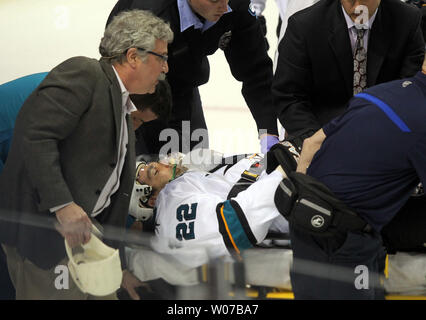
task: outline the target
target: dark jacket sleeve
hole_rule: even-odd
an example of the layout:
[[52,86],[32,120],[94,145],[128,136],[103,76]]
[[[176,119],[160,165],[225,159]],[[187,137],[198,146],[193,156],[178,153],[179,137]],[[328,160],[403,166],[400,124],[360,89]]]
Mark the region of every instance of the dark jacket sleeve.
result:
[[424,57],[424,53],[425,45],[423,37],[422,28],[422,16],[420,11],[418,11],[416,17],[411,20],[411,24],[410,28],[411,32],[407,40],[406,47],[405,45],[406,51],[403,60],[400,72],[400,78],[411,77],[419,71],[419,64],[421,67]]
[[242,93],[257,125],[258,129],[267,129],[268,133],[273,134],[278,134],[277,127],[277,114],[273,104],[271,90],[272,78],[273,74],[272,67],[272,62],[268,55],[260,24],[255,17],[250,14],[248,9],[249,1],[242,1],[237,8],[233,7],[232,37],[228,47],[225,50],[225,55],[230,67],[231,72],[235,79],[242,82]]
[[312,111],[312,104],[310,100],[310,95],[313,89],[313,82],[311,68],[311,63],[307,53],[306,40],[302,32],[302,26],[299,25],[297,20],[292,16],[289,20],[285,35],[279,44],[278,51],[279,52],[276,71],[273,79],[272,90],[275,107],[278,113],[278,118],[288,133],[292,135],[300,135],[308,131],[316,131],[322,127],[317,118]]

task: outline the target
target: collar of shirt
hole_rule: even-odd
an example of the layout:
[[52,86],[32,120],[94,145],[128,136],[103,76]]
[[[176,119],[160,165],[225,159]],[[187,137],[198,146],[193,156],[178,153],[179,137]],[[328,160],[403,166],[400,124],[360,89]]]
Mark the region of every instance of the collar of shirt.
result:
[[129,96],[130,95],[123,83],[121,79],[114,66],[112,66],[113,69],[119,83],[121,91],[122,97],[122,102],[123,112],[129,114],[132,112],[138,110],[130,99]]
[[[206,20],[203,24],[200,20],[192,10],[187,0],[177,0],[178,4],[178,8],[180,19],[180,31],[182,32],[194,25],[194,29],[202,29],[203,32],[215,25],[217,21],[215,22],[208,21]],[[232,9],[228,6],[228,10],[226,13],[232,12]]]

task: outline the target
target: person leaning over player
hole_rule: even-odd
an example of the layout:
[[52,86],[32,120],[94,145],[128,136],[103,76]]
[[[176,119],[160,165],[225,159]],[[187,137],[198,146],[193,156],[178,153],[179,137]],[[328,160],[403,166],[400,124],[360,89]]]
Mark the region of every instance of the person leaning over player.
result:
[[[49,72],[43,72],[29,75],[16,79],[0,85],[0,174],[7,159],[13,135],[13,129],[15,125],[16,116],[27,98],[40,84]],[[170,116],[171,106],[171,97],[169,87],[166,80],[161,80],[157,85],[154,93],[138,94],[131,94],[130,97],[136,108],[136,109],[130,113],[135,131],[142,123],[148,123],[155,119],[164,119],[166,122]],[[0,284],[0,298],[9,299],[14,299],[15,293],[7,269],[6,258],[0,245]],[[143,137],[137,135],[136,144],[136,151],[143,141]]]
[[[275,198],[278,209],[289,220],[291,241],[294,259],[291,274],[292,286],[296,299],[380,299],[384,297],[379,282],[379,276],[384,267],[383,236],[386,245],[395,250],[422,250],[426,241],[426,196],[420,194],[414,195],[414,191],[420,182],[426,184],[426,59],[421,70],[413,77],[377,85],[355,95],[345,113],[327,124],[310,138],[305,140],[296,173],[289,173],[289,179],[285,179],[278,189]],[[364,281],[360,284],[357,280],[361,265],[364,270]]]
[[157,85],[154,94],[136,95],[132,95],[130,96],[134,104],[143,108],[141,112],[132,113],[133,127],[135,131],[136,141],[136,156],[143,154],[146,155],[150,154],[150,150],[152,150],[151,145],[156,143],[156,141],[152,141],[152,135],[144,136],[144,132],[148,132],[154,122],[159,122],[166,123],[170,120],[172,108],[172,99],[170,86],[166,80],[161,80]]
[[[55,266],[67,263],[63,237],[72,248],[87,243],[91,238],[92,219],[105,227],[111,226],[124,228],[133,184],[135,156],[134,151],[134,136],[129,115],[134,106],[128,95],[135,93],[141,94],[154,92],[156,85],[168,70],[167,62],[158,57],[167,55],[167,46],[174,36],[165,22],[148,12],[133,10],[117,15],[105,31],[99,47],[102,58],[98,60],[85,57],[72,57],[54,68],[25,102],[17,116],[11,148],[4,168],[0,176],[0,207],[2,214],[0,221],[0,242],[4,245],[10,275],[16,290],[16,299],[82,299],[90,297],[77,289],[70,279],[70,290],[56,290],[54,285],[56,276]],[[113,241],[105,241],[116,248],[123,245]],[[126,263],[122,260],[123,269]]]
[[190,121],[190,131],[191,137],[195,130],[207,128],[202,108],[198,87],[208,82],[210,70],[208,57],[216,52],[219,48],[223,50],[233,76],[237,80],[242,82],[242,93],[257,125],[258,130],[267,130],[267,134],[261,134],[261,152],[265,153],[274,144],[278,142],[277,115],[273,105],[271,93],[272,73],[272,62],[268,55],[260,23],[256,18],[256,13],[250,9],[250,0],[119,0],[111,12],[107,24],[117,14],[122,11],[135,8],[150,10],[155,14],[169,22],[175,36],[174,42],[169,45],[169,71],[167,78],[171,87],[173,98],[173,105],[171,121],[168,126],[158,124],[157,131],[153,132],[153,124],[143,130],[149,131],[143,136],[150,136],[158,142],[156,146],[151,146],[150,154],[168,153],[159,151],[165,143],[159,141],[160,131],[168,127],[174,129],[179,133],[182,140],[179,147],[172,150],[186,153],[196,147],[208,148],[207,136],[203,135],[197,139],[194,134],[190,142],[184,134],[182,121]]

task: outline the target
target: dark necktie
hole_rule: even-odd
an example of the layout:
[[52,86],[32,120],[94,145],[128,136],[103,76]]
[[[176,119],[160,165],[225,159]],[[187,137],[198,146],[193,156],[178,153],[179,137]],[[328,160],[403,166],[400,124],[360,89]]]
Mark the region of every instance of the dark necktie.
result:
[[354,65],[353,88],[353,94],[355,95],[362,91],[366,88],[367,84],[367,53],[364,47],[363,43],[363,39],[366,29],[355,29],[357,33],[356,47],[354,55]]

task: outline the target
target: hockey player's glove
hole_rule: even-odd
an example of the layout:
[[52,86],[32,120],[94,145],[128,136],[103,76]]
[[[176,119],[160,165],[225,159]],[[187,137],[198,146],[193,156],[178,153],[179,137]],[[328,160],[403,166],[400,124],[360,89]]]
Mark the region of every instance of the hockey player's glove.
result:
[[266,159],[267,163],[266,171],[268,174],[275,170],[278,165],[281,165],[284,171],[287,175],[291,172],[296,170],[298,161],[300,156],[299,151],[291,142],[285,140],[281,142],[274,145],[266,155]]

